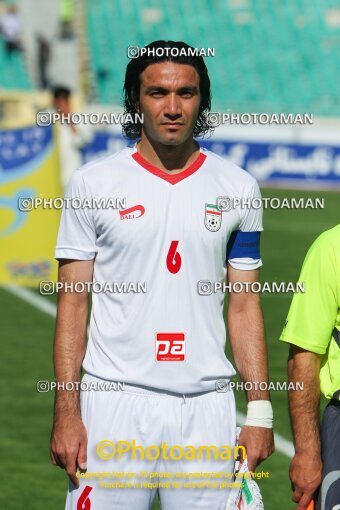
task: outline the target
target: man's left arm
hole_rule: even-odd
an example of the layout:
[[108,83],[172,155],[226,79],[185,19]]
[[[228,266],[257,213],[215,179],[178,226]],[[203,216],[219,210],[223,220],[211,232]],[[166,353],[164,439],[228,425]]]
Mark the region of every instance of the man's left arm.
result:
[[241,292],[230,292],[227,316],[228,329],[231,346],[237,369],[244,383],[249,382],[250,389],[246,391],[248,406],[247,422],[252,424],[244,425],[240,434],[239,444],[245,446],[247,453],[247,459],[249,471],[254,471],[257,465],[271,455],[274,451],[274,441],[272,425],[272,413],[269,393],[267,389],[262,390],[258,387],[260,382],[264,382],[268,388],[268,367],[267,352],[265,340],[264,325],[259,293],[253,293],[248,288],[252,282],[259,282],[259,270],[238,270],[228,264],[228,281],[231,285],[236,282],[242,282],[246,284]]

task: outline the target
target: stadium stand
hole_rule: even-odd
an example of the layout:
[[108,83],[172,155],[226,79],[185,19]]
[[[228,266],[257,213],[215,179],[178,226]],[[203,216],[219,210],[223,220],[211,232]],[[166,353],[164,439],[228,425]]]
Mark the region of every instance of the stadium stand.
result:
[[13,90],[28,91],[32,90],[32,86],[30,82],[25,63],[23,56],[21,52],[14,53],[10,58],[5,54],[2,42],[1,41],[0,48],[0,71],[2,68],[5,72],[0,72],[0,88],[7,90]]
[[[10,56],[6,54],[4,41],[0,36],[0,89],[7,91],[17,90],[20,91],[32,91],[32,86],[27,69],[25,59],[25,53],[22,51],[13,52]],[[0,11],[0,19],[7,8],[7,4],[2,4]],[[11,2],[12,6],[16,2]]]
[[[253,112],[258,111],[292,113],[311,112],[320,116],[335,116],[340,114],[340,99],[337,89],[336,71],[340,65],[339,37],[340,21],[340,11],[333,0],[318,2],[299,0],[293,2],[262,0],[218,0],[156,1],[144,0],[118,1],[102,0],[85,0],[89,51],[98,102],[116,104],[121,103],[121,89],[127,58],[127,46],[141,46],[158,39],[184,40],[193,46],[215,48],[216,58],[207,56],[206,61],[213,83],[213,109],[223,111]],[[324,66],[325,61],[333,62],[333,66]]]

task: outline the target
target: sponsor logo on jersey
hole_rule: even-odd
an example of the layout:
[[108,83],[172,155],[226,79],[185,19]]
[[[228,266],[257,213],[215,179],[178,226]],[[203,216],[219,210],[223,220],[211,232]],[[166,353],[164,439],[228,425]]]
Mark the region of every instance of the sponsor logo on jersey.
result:
[[120,216],[121,220],[132,219],[136,219],[140,217],[145,214],[145,210],[144,206],[140,205],[137,205],[130,208],[123,210],[119,211]]
[[91,501],[89,497],[90,492],[92,491],[93,487],[89,486],[86,486],[80,496],[77,503],[77,510],[90,510],[91,508]]
[[184,333],[156,333],[156,361],[185,361],[185,337]]
[[217,205],[209,204],[205,203],[205,214],[204,223],[206,228],[210,231],[214,232],[219,230],[221,226],[222,214],[222,212],[218,209]]

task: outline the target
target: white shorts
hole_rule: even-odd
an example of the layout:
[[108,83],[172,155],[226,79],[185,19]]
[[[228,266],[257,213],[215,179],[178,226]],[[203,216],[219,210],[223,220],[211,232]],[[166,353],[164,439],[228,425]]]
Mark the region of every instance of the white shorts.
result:
[[[88,436],[87,478],[79,478],[80,485],[77,490],[70,482],[65,510],[150,510],[158,487],[162,510],[225,510],[232,481],[230,477],[234,467],[234,448],[236,437],[235,399],[232,391],[222,393],[212,392],[190,395],[183,395],[125,384],[125,391],[81,391],[81,412]],[[104,440],[112,441],[104,452],[113,453],[112,443],[116,448],[115,457],[104,461],[97,453],[97,444]],[[131,445],[130,451],[117,459],[118,441],[126,441],[124,449]],[[207,452],[202,450],[199,460],[198,446],[217,446],[215,451],[210,450],[210,461]],[[230,446],[230,460],[221,459],[222,446]],[[185,460],[188,445],[194,446],[190,455],[195,460]],[[83,382],[102,381],[87,374],[83,378]],[[146,448],[153,445],[157,447],[146,452]],[[132,449],[133,439],[135,443],[134,460]],[[162,443],[166,443],[167,449],[161,450]],[[144,459],[142,459],[142,449],[137,446],[144,447]],[[221,473],[221,477],[211,476],[215,473]],[[176,445],[183,447],[169,450]],[[207,477],[202,473],[211,473]]]

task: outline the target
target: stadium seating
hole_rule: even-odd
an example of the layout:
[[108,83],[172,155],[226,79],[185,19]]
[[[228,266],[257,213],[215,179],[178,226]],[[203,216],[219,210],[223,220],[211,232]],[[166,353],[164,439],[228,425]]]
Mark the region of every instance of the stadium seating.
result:
[[[25,56],[23,52],[13,52],[9,57],[7,54],[5,48],[5,43],[0,35],[0,89],[4,89],[6,91],[12,91],[16,90],[21,91],[31,91],[32,87],[25,60]],[[7,9],[8,5],[17,5],[20,12],[20,5],[18,0],[13,0],[7,3],[1,2],[0,7],[0,18],[4,15]]]
[[24,61],[23,55],[19,52],[13,53],[10,57],[6,55],[2,41],[0,41],[0,88],[7,90],[11,90],[30,91],[32,88]]
[[340,115],[340,98],[336,76],[340,63],[339,39],[340,11],[333,0],[319,0],[315,2],[300,0],[294,2],[262,0],[153,0],[112,1],[108,0],[86,0],[87,35],[97,100],[102,103],[120,104],[124,73],[127,62],[127,46],[142,46],[156,39],[184,40],[193,46],[215,48],[215,57],[207,57],[206,61],[212,81],[213,109],[221,111],[256,112],[312,112],[316,115]]

